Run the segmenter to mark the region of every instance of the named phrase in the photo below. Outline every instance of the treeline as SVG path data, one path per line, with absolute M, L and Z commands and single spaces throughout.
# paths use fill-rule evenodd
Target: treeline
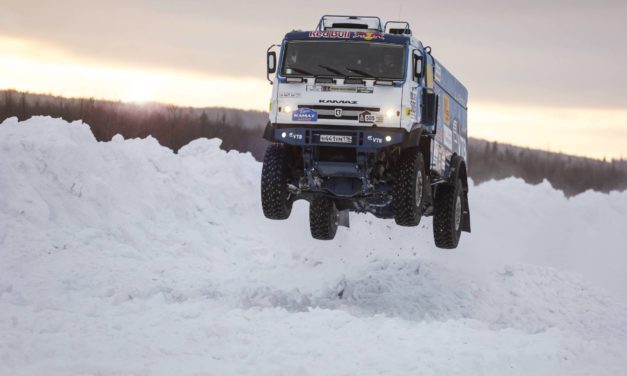
M 90 125 L 92 131 L 97 141 L 108 141 L 117 134 L 121 134 L 124 138 L 144 138 L 150 135 L 157 139 L 160 144 L 176 151 L 193 140 L 204 137 L 223 139 L 222 148 L 226 150 L 250 151 L 258 158 L 265 150 L 265 144 L 259 142 L 259 130 L 267 123 L 267 114 L 259 111 L 246 111 L 223 108 L 197 108 L 158 104 L 133 104 L 89 98 L 68 98 L 19 92 L 12 90 L 0 91 L 0 121 L 10 117 L 16 117 L 21 121 L 37 115 L 61 118 L 67 121 L 81 120 Z
M 616 190 L 621 191 L 627 189 L 627 161 L 613 159 L 609 162 L 605 161 L 519 147 L 481 140 L 471 139 L 469 145 L 469 156 L 470 174 L 476 184 L 494 179 L 498 180 L 510 177 L 519 177 L 531 184 L 537 184 L 546 179 L 555 189 L 561 190 L 570 197 L 588 190 L 600 191 L 605 193 Z
M 132 104 L 110 101 L 80 98 L 68 98 L 19 92 L 11 90 L 0 91 L 0 122 L 12 116 L 22 120 L 39 115 L 62 118 L 67 121 L 82 120 L 90 126 L 97 140 L 108 141 L 117 133 L 127 138 L 142 138 L 152 135 L 163 145 L 177 151 L 192 140 L 199 138 L 219 138 L 223 140 L 222 149 L 249 152 L 258 160 L 262 160 L 267 142 L 260 137 L 267 121 L 267 113 L 258 111 L 247 111 L 223 108 L 196 108 L 157 104 Z M 547 179 L 554 188 L 562 190 L 569 197 L 590 189 L 603 192 L 627 189 L 627 162 L 620 160 L 603 161 L 523 148 L 474 139 L 469 140 L 469 170 L 471 178 L 477 183 L 510 177 L 519 177 L 532 184 L 537 184 Z

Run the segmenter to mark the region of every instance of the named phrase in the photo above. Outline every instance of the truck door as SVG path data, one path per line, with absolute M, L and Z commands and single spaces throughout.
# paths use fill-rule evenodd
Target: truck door
M 422 117 L 421 122 L 432 131 L 436 131 L 438 99 L 435 92 L 434 71 L 434 62 L 432 57 L 429 53 L 424 56 L 424 61 L 423 88 L 420 94 L 422 98 Z
M 409 107 L 405 108 L 406 115 L 409 115 L 411 122 L 411 127 L 419 123 L 421 119 L 421 112 L 420 93 L 421 75 L 416 74 L 422 70 L 422 58 L 419 50 L 413 48 L 410 53 L 411 53 L 410 63 L 411 67 L 411 75 L 408 75 L 409 87 L 410 98 Z M 420 64 L 420 66 L 416 65 Z

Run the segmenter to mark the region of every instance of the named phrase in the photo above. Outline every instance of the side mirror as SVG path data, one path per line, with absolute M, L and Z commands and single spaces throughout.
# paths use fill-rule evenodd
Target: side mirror
M 267 70 L 268 74 L 271 74 L 276 72 L 276 52 L 272 51 L 267 53 Z
M 413 65 L 414 69 L 413 70 L 413 80 L 417 80 L 422 76 L 423 72 L 423 60 L 422 56 L 416 55 L 414 55 L 413 60 Z

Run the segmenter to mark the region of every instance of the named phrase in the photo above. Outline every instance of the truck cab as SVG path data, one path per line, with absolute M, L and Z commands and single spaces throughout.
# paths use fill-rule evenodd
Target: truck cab
M 267 56 L 267 70 L 272 89 L 268 124 L 263 137 L 273 143 L 268 147 L 262 173 L 262 204 L 266 218 L 287 219 L 294 200 L 303 199 L 310 202 L 310 225 L 313 238 L 328 240 L 334 238 L 338 225 L 348 226 L 348 212 L 368 212 L 380 218 L 394 218 L 398 225 L 417 226 L 422 216 L 434 216 L 434 234 L 437 245 L 443 248 L 456 248 L 461 231 L 470 231 L 467 173 L 467 89 L 432 56 L 431 49 L 412 36 L 410 25 L 405 22 L 383 22 L 377 17 L 349 16 L 323 16 L 313 31 L 293 31 L 286 34 L 280 45 L 270 47 Z

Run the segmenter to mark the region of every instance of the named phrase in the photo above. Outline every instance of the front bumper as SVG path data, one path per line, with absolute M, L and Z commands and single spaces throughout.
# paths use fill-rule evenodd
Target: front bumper
M 397 144 L 401 144 L 407 139 L 407 132 L 400 128 L 349 127 L 318 126 L 285 124 L 268 124 L 263 137 L 274 142 L 281 142 L 292 145 L 303 146 L 327 146 L 374 150 Z

